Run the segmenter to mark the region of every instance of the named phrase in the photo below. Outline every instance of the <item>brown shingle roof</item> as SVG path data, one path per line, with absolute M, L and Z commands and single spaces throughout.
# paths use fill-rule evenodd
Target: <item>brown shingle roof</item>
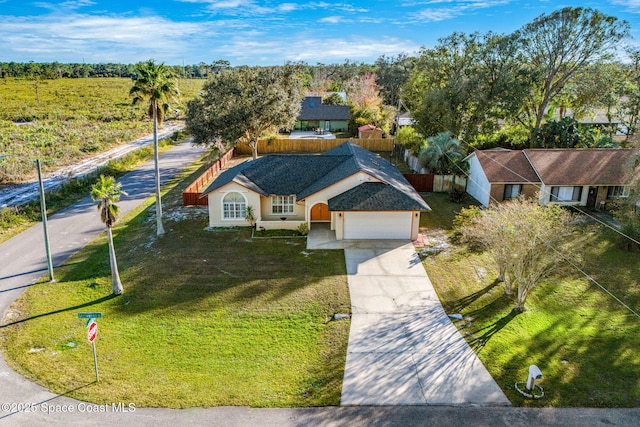
M 627 176 L 628 164 L 634 150 L 624 149 L 526 149 L 524 153 L 546 185 L 621 185 L 630 184 Z
M 490 183 L 541 183 L 535 171 L 525 156 L 522 151 L 502 150 L 489 150 L 483 151 L 477 150 L 475 153 L 484 171 L 487 178 Z

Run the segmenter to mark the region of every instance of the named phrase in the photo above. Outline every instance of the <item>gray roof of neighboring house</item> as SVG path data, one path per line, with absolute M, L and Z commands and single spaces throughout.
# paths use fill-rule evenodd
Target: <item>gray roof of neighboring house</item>
M 425 210 L 424 203 L 419 203 L 418 201 L 392 186 L 379 182 L 366 182 L 343 193 L 328 200 L 328 206 L 330 211 L 392 211 Z
M 344 179 L 360 172 L 368 174 L 378 179 L 412 201 L 412 210 L 431 210 L 427 204 L 395 166 L 371 152 L 351 142 L 348 141 L 321 154 L 299 155 L 269 155 L 245 162 L 223 172 L 202 194 L 203 196 L 231 182 L 235 182 L 266 197 L 273 195 L 295 195 L 297 200 L 301 200 Z M 401 199 L 397 194 L 390 192 L 394 194 L 394 200 Z M 404 205 L 410 205 L 405 200 Z
M 350 108 L 346 106 L 326 105 L 322 104 L 322 97 L 305 97 L 302 102 L 302 107 L 297 120 L 350 120 Z

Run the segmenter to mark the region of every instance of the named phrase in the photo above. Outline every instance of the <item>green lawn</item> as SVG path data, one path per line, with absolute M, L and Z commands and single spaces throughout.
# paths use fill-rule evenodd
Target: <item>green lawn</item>
M 517 406 L 594 407 L 640 407 L 640 319 L 594 285 L 573 268 L 563 264 L 559 273 L 539 284 L 527 300 L 527 311 L 521 314 L 511 312 L 516 300 L 505 295 L 503 285 L 495 283 L 496 272 L 489 254 L 473 252 L 463 247 L 454 247 L 449 251 L 425 258 L 423 262 L 447 313 L 461 313 L 466 319 L 455 323 L 513 404 Z M 578 251 L 582 268 L 634 310 L 640 313 L 640 262 L 638 254 L 621 251 L 614 233 L 595 224 L 580 225 L 572 243 Z M 514 382 L 526 380 L 528 367 L 535 363 L 545 375 L 541 382 L 547 396 L 535 401 L 525 399 L 514 390 Z M 424 215 L 425 223 L 439 224 L 441 229 L 449 229 L 452 216 L 446 217 L 455 206 L 435 194 L 425 198 L 435 211 Z
M 201 208 L 183 208 L 179 205 L 180 191 L 201 171 L 197 171 L 164 197 L 167 235 L 159 239 L 155 237 L 152 209 L 137 212 L 115 228 L 115 242 L 125 295 L 110 298 L 110 276 L 106 239 L 102 236 L 56 271 L 59 283 L 40 283 L 30 288 L 11 309 L 0 330 L 3 351 L 12 367 L 28 377 L 58 393 L 70 392 L 71 397 L 101 403 L 127 400 L 146 407 L 182 407 L 224 405 L 243 405 L 272 407 L 334 405 L 339 404 L 349 329 L 349 320 L 331 321 L 332 314 L 350 312 L 350 306 L 343 251 L 305 251 L 306 240 L 301 238 L 253 239 L 249 228 L 207 231 L 206 211 Z M 94 378 L 91 348 L 87 341 L 85 323 L 76 317 L 80 311 L 101 311 L 97 346 L 100 375 L 100 384 L 91 384 Z

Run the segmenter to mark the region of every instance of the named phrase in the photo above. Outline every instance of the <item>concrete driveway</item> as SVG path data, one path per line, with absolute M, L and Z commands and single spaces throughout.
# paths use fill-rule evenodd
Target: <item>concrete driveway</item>
M 446 315 L 420 260 L 412 244 L 405 241 L 358 241 L 353 243 L 343 242 L 352 304 L 352 316 L 341 402 L 342 405 L 480 405 L 503 406 L 511 404 L 472 350 Z

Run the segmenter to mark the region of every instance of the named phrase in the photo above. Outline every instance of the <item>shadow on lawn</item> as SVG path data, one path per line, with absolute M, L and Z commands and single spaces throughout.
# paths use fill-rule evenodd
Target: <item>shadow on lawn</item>
M 502 283 L 496 279 L 492 283 L 481 289 L 471 294 L 450 303 L 453 312 L 459 312 L 476 301 L 477 300 L 484 295 L 488 293 L 500 283 Z
M 0 329 L 22 323 L 39 318 L 74 310 L 95 305 L 112 299 L 117 296 L 112 294 L 107 296 L 91 301 L 81 304 L 40 314 L 8 323 L 0 325 Z
M 521 312 L 513 309 L 506 315 L 495 322 L 475 332 L 476 338 L 471 344 L 471 346 L 476 352 L 482 349 L 486 344 L 495 334 L 499 332 L 513 320 L 517 315 L 521 314 Z

